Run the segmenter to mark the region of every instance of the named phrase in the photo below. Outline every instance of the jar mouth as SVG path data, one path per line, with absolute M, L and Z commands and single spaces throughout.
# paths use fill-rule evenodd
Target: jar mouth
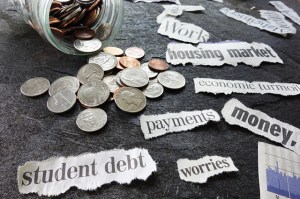
M 103 2 L 101 8 L 100 16 L 96 24 L 91 27 L 96 33 L 102 23 L 108 23 L 112 26 L 112 31 L 109 37 L 106 39 L 102 41 L 102 45 L 101 49 L 109 45 L 110 42 L 114 39 L 120 28 L 123 20 L 124 11 L 123 0 L 103 0 Z M 98 52 L 89 53 L 81 52 L 77 50 L 74 48 L 74 44 L 70 41 L 66 41 L 63 39 L 61 39 L 54 35 L 51 29 L 49 19 L 50 21 L 50 12 L 51 6 L 54 0 L 49 0 L 47 5 L 46 6 L 46 13 L 49 13 L 44 15 L 44 21 L 47 40 L 55 47 L 61 51 L 67 53 L 67 54 L 78 55 L 90 55 Z M 116 5 L 117 3 L 116 2 L 122 3 L 121 4 L 121 6 Z M 95 38 L 97 38 L 98 33 Z

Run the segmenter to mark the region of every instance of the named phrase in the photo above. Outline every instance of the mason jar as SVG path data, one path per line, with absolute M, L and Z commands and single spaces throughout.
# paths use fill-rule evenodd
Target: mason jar
M 69 35 L 65 37 L 59 36 L 53 32 L 53 27 L 50 27 L 50 10 L 54 8 L 52 4 L 55 0 L 10 0 L 24 19 L 26 23 L 36 30 L 44 39 L 50 43 L 56 48 L 61 51 L 68 54 L 77 55 L 88 55 L 92 53 L 89 53 L 78 51 L 74 46 L 75 37 Z M 121 26 L 124 14 L 124 7 L 123 0 L 102 0 L 99 6 L 100 12 L 95 22 L 90 28 L 96 33 L 95 38 L 99 39 L 102 43 L 102 48 L 108 46 L 109 44 L 114 38 L 118 32 Z M 64 0 L 56 0 L 63 4 Z M 77 0 L 73 0 L 74 2 Z

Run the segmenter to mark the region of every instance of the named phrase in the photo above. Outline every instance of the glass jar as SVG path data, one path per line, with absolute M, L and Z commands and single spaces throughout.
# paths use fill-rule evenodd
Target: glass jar
M 68 54 L 79 55 L 87 55 L 92 53 L 87 53 L 81 52 L 75 49 L 74 44 L 74 40 L 70 39 L 60 38 L 52 33 L 49 21 L 50 17 L 50 11 L 53 1 L 54 0 L 10 0 L 27 23 L 39 33 L 44 39 L 50 43 L 59 50 L 63 52 Z M 100 16 L 91 28 L 96 32 L 95 38 L 99 39 L 101 34 L 101 30 L 100 25 L 107 24 L 111 26 L 111 32 L 109 36 L 103 40 L 100 39 L 102 43 L 102 48 L 108 46 L 118 32 L 121 26 L 124 14 L 124 7 L 123 0 L 102 0 Z

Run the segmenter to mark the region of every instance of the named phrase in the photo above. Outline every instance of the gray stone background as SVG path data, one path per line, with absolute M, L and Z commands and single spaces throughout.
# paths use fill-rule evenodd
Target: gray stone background
M 200 4 L 206 8 L 205 12 L 191 13 L 186 12 L 178 19 L 184 22 L 190 22 L 202 27 L 211 34 L 210 42 L 233 40 L 262 42 L 271 46 L 284 61 L 284 65 L 264 63 L 256 69 L 240 63 L 237 67 L 226 65 L 221 67 L 191 66 L 172 66 L 171 70 L 179 71 L 186 77 L 187 83 L 185 88 L 178 92 L 166 91 L 163 97 L 157 100 L 149 100 L 145 111 L 136 115 L 130 115 L 119 110 L 112 101 L 101 107 L 108 113 L 108 123 L 100 132 L 93 134 L 84 133 L 77 128 L 75 123 L 76 117 L 82 109 L 79 104 L 66 114 L 56 115 L 48 111 L 46 105 L 47 95 L 33 99 L 23 96 L 19 90 L 22 83 L 31 77 L 42 76 L 52 81 L 65 75 L 76 75 L 79 68 L 87 62 L 87 58 L 66 55 L 58 51 L 42 39 L 14 10 L 7 0 L 0 0 L 0 143 L 0 198 L 38 198 L 37 194 L 20 195 L 17 186 L 17 167 L 31 160 L 41 161 L 54 156 L 74 156 L 89 152 L 93 153 L 118 148 L 130 149 L 136 147 L 148 148 L 150 154 L 158 164 L 158 170 L 146 182 L 137 180 L 129 185 L 110 184 L 93 191 L 81 191 L 74 187 L 57 198 L 259 198 L 259 189 L 257 151 L 257 141 L 271 143 L 268 139 L 258 136 L 243 128 L 226 124 L 224 120 L 218 123 L 210 123 L 206 126 L 185 132 L 171 134 L 149 141 L 144 140 L 140 127 L 138 117 L 142 114 L 161 114 L 169 112 L 200 110 L 211 108 L 219 112 L 227 101 L 233 97 L 238 99 L 247 106 L 262 111 L 271 116 L 300 128 L 300 109 L 299 96 L 287 97 L 273 95 L 248 94 L 217 95 L 209 94 L 195 94 L 193 78 L 198 77 L 220 78 L 236 80 L 300 83 L 300 59 L 299 32 L 295 35 L 286 38 L 263 31 L 226 17 L 217 10 L 226 6 L 259 18 L 258 9 L 276 10 L 267 1 L 255 0 L 224 0 L 224 4 L 203 0 L 181 0 L 182 4 L 196 5 Z M 119 34 L 111 45 L 125 49 L 132 46 L 139 46 L 145 49 L 146 55 L 141 62 L 145 62 L 154 57 L 165 58 L 166 45 L 172 40 L 156 33 L 159 26 L 156 22 L 156 18 L 163 10 L 161 4 L 133 3 L 125 0 L 125 10 L 124 23 Z M 240 172 L 224 174 L 210 178 L 206 184 L 197 184 L 181 181 L 177 171 L 176 161 L 180 158 L 198 159 L 206 155 L 231 156 Z M 291 7 L 300 14 L 300 0 L 284 0 L 285 4 Z M 294 25 L 300 32 L 300 25 Z M 254 11 L 249 9 L 255 5 Z

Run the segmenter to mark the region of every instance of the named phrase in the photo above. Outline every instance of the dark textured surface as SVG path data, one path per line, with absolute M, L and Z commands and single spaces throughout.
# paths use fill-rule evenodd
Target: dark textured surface
M 145 182 L 136 180 L 131 185 L 108 184 L 94 191 L 81 191 L 74 187 L 58 198 L 259 198 L 259 187 L 257 157 L 257 142 L 261 141 L 271 143 L 267 139 L 256 135 L 245 129 L 226 124 L 224 120 L 186 132 L 171 134 L 149 141 L 144 140 L 139 124 L 138 115 L 132 115 L 121 112 L 112 102 L 101 107 L 107 112 L 109 122 L 101 132 L 94 134 L 88 134 L 81 131 L 76 127 L 75 120 L 81 108 L 79 104 L 66 114 L 56 115 L 49 112 L 46 107 L 47 95 L 33 99 L 23 96 L 19 91 L 20 85 L 27 79 L 38 76 L 47 77 L 52 83 L 56 78 L 66 75 L 75 75 L 80 67 L 86 63 L 86 58 L 70 56 L 63 54 L 44 41 L 32 28 L 26 25 L 7 0 L 0 0 L 0 134 L 0 198 L 37 198 L 37 194 L 20 195 L 17 186 L 17 167 L 31 160 L 41 161 L 54 156 L 75 156 L 88 152 L 96 152 L 118 148 L 130 149 L 136 147 L 143 147 L 148 149 L 154 160 L 158 162 L 158 171 Z M 211 108 L 219 112 L 226 101 L 233 97 L 238 99 L 247 106 L 264 112 L 271 116 L 300 128 L 300 96 L 288 97 L 269 95 L 251 94 L 247 95 L 239 94 L 228 95 L 194 94 L 193 77 L 206 77 L 254 81 L 287 82 L 300 83 L 300 34 L 285 38 L 262 31 L 226 17 L 217 10 L 226 6 L 258 17 L 258 9 L 275 9 L 265 1 L 257 0 L 253 1 L 225 0 L 224 4 L 202 0 L 181 0 L 182 4 L 196 5 L 200 3 L 207 9 L 201 13 L 185 13 L 178 19 L 184 22 L 191 22 L 202 27 L 211 34 L 210 41 L 215 42 L 232 39 L 250 42 L 254 41 L 266 43 L 272 47 L 284 61 L 285 65 L 264 63 L 256 69 L 240 63 L 237 67 L 225 65 L 223 67 L 187 66 L 170 67 L 180 72 L 187 78 L 187 86 L 179 92 L 166 91 L 160 100 L 148 100 L 148 105 L 143 114 L 158 114 Z M 131 46 L 139 46 L 145 49 L 146 55 L 142 62 L 148 61 L 152 57 L 165 57 L 166 45 L 172 40 L 156 33 L 159 26 L 156 22 L 156 18 L 163 10 L 161 4 L 132 3 L 126 1 L 124 24 L 119 34 L 112 45 L 125 49 Z M 220 175 L 209 179 L 208 183 L 201 185 L 181 181 L 177 172 L 176 160 L 180 158 L 198 159 L 206 155 L 218 155 L 232 158 L 240 172 Z M 286 0 L 285 3 L 300 13 L 300 2 L 295 0 Z M 300 32 L 300 25 L 294 25 Z M 255 11 L 249 9 L 256 5 Z

